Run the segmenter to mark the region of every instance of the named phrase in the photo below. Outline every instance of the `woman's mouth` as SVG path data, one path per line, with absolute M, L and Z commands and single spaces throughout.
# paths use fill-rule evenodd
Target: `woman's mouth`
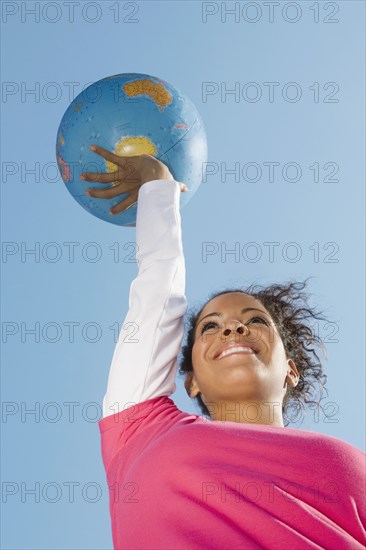
M 255 352 L 252 348 L 240 346 L 233 346 L 223 350 L 216 358 L 216 359 L 220 359 L 229 355 L 241 353 L 248 354 L 255 354 Z

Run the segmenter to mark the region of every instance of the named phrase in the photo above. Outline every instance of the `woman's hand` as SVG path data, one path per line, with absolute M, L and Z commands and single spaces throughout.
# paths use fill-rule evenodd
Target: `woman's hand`
M 159 179 L 174 180 L 174 179 L 167 166 L 153 156 L 145 154 L 136 156 L 119 156 L 101 147 L 91 144 L 90 149 L 107 160 L 117 165 L 117 170 L 114 172 L 98 174 L 99 173 L 81 173 L 80 180 L 93 181 L 100 183 L 107 183 L 118 182 L 115 186 L 105 189 L 91 188 L 85 191 L 87 195 L 98 198 L 103 198 L 108 199 L 123 194 L 130 194 L 125 199 L 115 205 L 110 211 L 111 214 L 116 214 L 127 209 L 137 202 L 138 194 L 140 188 L 146 182 Z M 189 190 L 184 184 L 179 182 L 182 193 Z

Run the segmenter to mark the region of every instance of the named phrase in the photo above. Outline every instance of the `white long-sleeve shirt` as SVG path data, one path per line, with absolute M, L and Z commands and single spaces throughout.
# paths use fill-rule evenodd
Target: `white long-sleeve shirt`
M 120 332 L 113 356 L 109 374 L 107 390 L 103 400 L 103 417 L 117 413 L 132 405 L 157 397 L 171 395 L 176 389 L 175 379 L 177 367 L 177 357 L 180 351 L 184 332 L 183 317 L 187 309 L 187 300 L 185 294 L 185 263 L 181 235 L 180 198 L 180 185 L 174 180 L 153 180 L 142 185 L 138 192 L 136 231 L 138 274 L 130 286 L 129 308 Z

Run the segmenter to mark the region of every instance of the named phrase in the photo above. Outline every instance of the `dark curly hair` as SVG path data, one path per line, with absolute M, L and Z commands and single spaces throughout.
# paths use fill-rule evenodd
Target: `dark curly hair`
M 246 288 L 228 289 L 211 294 L 207 300 L 200 308 L 198 312 L 192 311 L 188 313 L 185 319 L 185 324 L 188 328 L 186 342 L 181 351 L 182 359 L 179 364 L 179 374 L 185 377 L 187 373 L 193 371 L 192 360 L 192 350 L 194 342 L 194 334 L 198 318 L 206 304 L 214 298 L 223 294 L 235 292 L 245 293 L 260 301 L 270 314 L 276 326 L 283 343 L 287 358 L 291 357 L 295 363 L 300 376 L 298 384 L 294 387 L 289 386 L 283 400 L 282 409 L 285 427 L 291 422 L 293 417 L 290 411 L 295 410 L 296 415 L 302 410 L 305 404 L 315 404 L 319 407 L 322 397 L 317 400 L 311 398 L 316 397 L 317 389 L 321 395 L 328 377 L 323 373 L 323 368 L 318 353 L 320 349 L 325 356 L 325 347 L 322 339 L 308 323 L 313 320 L 326 320 L 322 313 L 310 307 L 308 301 L 309 295 L 304 290 L 309 278 L 304 281 L 284 284 L 273 284 L 267 287 L 253 284 Z M 210 418 L 210 414 L 199 393 L 194 399 L 197 403 L 203 415 Z

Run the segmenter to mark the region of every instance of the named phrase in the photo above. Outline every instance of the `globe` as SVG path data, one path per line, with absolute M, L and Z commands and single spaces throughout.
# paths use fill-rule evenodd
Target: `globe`
M 117 214 L 110 216 L 109 209 L 129 195 L 125 193 L 109 199 L 89 197 L 83 193 L 88 188 L 106 188 L 115 186 L 117 182 L 107 184 L 80 180 L 80 175 L 84 172 L 102 173 L 116 171 L 116 165 L 90 150 L 90 144 L 96 144 L 120 156 L 129 156 L 148 154 L 157 158 L 167 165 L 175 180 L 187 184 L 189 193 L 180 193 L 180 207 L 184 207 L 194 195 L 201 183 L 207 159 L 207 143 L 206 134 L 202 120 L 194 104 L 182 93 L 164 80 L 150 75 L 138 73 L 123 73 L 104 78 L 85 88 L 69 105 L 63 116 L 57 132 L 56 145 L 56 156 L 59 169 L 65 186 L 75 200 L 87 211 L 98 218 L 116 225 L 129 226 L 136 226 L 137 203 Z

